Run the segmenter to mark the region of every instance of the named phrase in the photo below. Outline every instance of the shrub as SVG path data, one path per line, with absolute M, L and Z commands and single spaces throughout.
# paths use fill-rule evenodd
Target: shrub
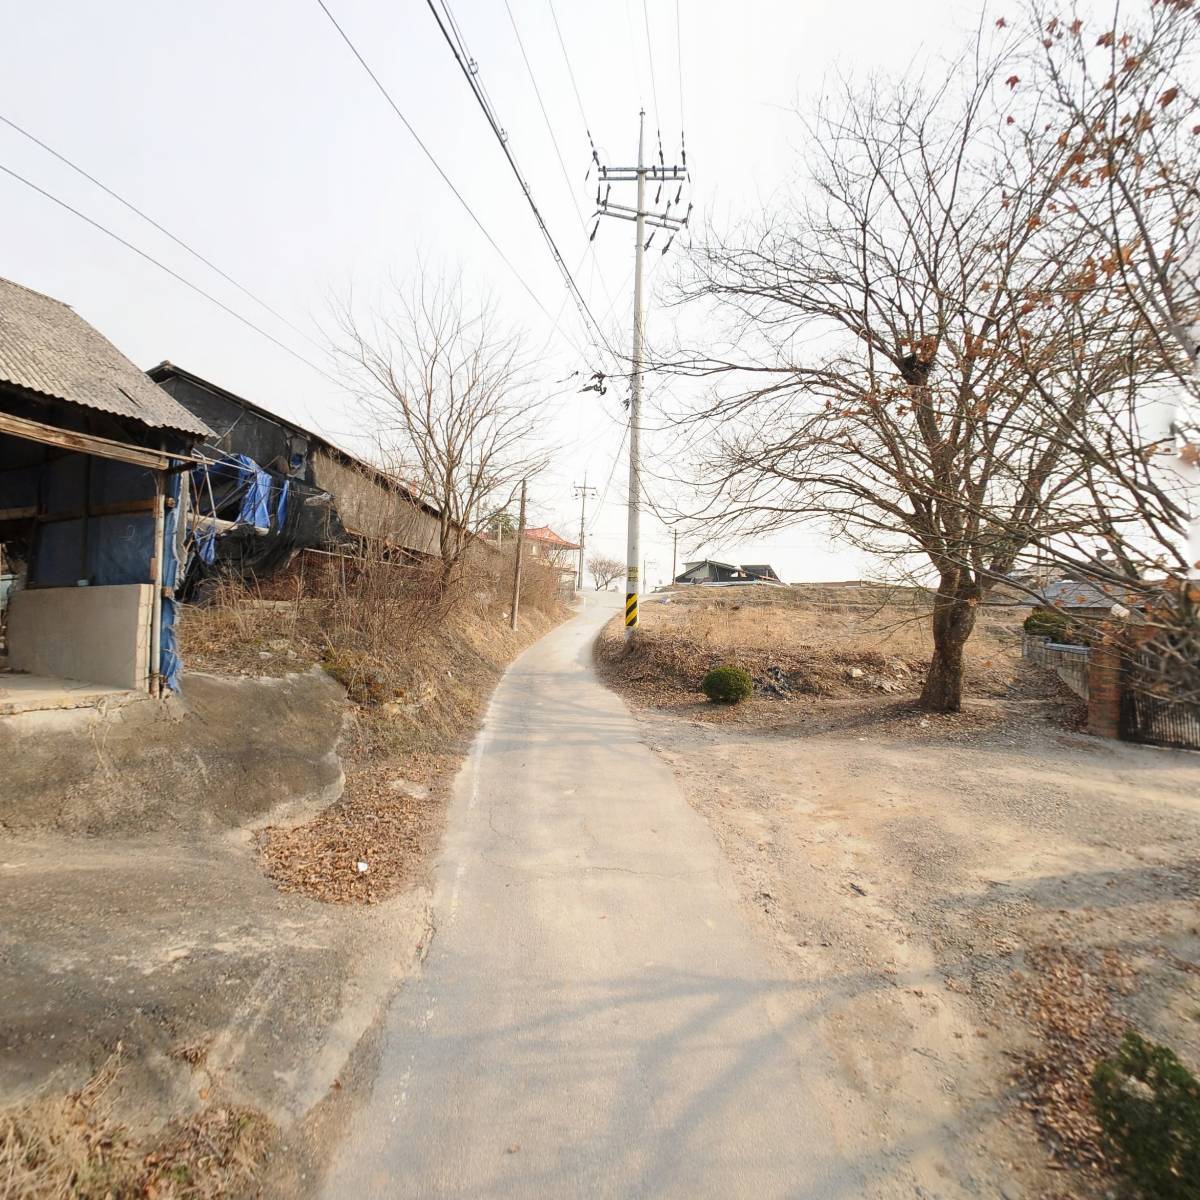
M 1047 637 L 1056 642 L 1063 643 L 1069 642 L 1070 622 L 1064 613 L 1052 609 L 1036 607 L 1026 618 L 1023 624 L 1024 633 L 1032 637 Z
M 712 668 L 705 675 L 701 684 L 701 690 L 712 702 L 735 704 L 749 697 L 753 690 L 753 682 L 751 676 L 742 668 L 724 665 Z
M 1200 1200 L 1200 1083 L 1169 1048 L 1149 1042 L 1133 1031 L 1126 1034 L 1115 1055 L 1097 1064 L 1092 1081 L 1093 1107 L 1107 1146 L 1118 1167 L 1141 1196 L 1158 1200 Z

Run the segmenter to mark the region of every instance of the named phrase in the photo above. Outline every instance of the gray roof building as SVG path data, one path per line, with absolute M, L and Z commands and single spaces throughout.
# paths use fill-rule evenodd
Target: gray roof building
M 135 419 L 145 426 L 204 436 L 211 432 L 206 425 L 164 391 L 66 304 L 0 277 L 0 382 L 50 399 L 64 401 L 120 417 Z

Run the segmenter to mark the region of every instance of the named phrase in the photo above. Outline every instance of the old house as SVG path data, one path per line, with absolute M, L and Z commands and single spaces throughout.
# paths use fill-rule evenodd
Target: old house
M 573 589 L 577 578 L 577 554 L 581 546 L 562 537 L 548 526 L 528 527 L 524 530 L 525 551 L 533 559 L 556 571 L 564 588 Z
M 675 584 L 720 584 L 781 583 L 777 575 L 769 564 L 761 564 L 741 566 L 714 560 L 685 561 L 683 572 L 675 577 Z
M 178 686 L 179 662 L 175 649 L 175 600 L 186 494 L 181 482 L 196 442 L 211 435 L 206 423 L 173 400 L 68 305 L 7 280 L 0 280 L 0 577 L 3 581 L 0 627 L 4 648 L 0 678 L 0 712 L 84 702 L 91 696 L 130 690 L 155 693 Z
M 149 370 L 148 376 L 213 431 L 202 447 L 208 462 L 197 474 L 194 487 L 198 512 L 197 547 L 212 567 L 224 565 L 248 573 L 266 573 L 288 560 L 297 549 L 328 550 L 367 542 L 418 558 L 439 553 L 439 511 L 399 479 L 343 451 L 327 439 L 181 367 L 165 361 Z

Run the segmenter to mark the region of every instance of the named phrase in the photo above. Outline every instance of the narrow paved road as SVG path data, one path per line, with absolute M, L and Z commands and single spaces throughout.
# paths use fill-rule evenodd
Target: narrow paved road
M 591 669 L 591 644 L 615 597 L 593 596 L 585 611 L 529 649 L 506 673 L 458 784 L 439 865 L 434 938 L 423 971 L 400 991 L 386 1019 L 380 1076 L 324 1180 L 327 1197 L 688 1197 L 859 1197 L 860 1173 L 840 1154 L 830 1131 L 821 1084 L 831 1070 L 740 917 L 718 846 L 664 764 L 638 739 L 638 728 L 620 700 L 597 681 Z

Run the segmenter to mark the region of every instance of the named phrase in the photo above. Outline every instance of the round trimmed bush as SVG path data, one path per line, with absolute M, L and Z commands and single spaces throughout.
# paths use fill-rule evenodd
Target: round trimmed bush
M 1023 625 L 1024 632 L 1031 637 L 1046 637 L 1056 642 L 1064 643 L 1068 640 L 1070 623 L 1066 615 L 1059 611 L 1052 609 L 1037 607 L 1025 618 Z
M 740 667 L 724 665 L 715 667 L 708 671 L 702 680 L 701 689 L 710 701 L 720 703 L 735 704 L 751 696 L 753 689 L 753 682 L 749 673 Z

